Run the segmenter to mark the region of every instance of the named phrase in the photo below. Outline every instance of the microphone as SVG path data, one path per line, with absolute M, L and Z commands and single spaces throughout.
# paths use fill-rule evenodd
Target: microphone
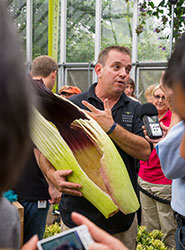
M 158 111 L 155 106 L 156 105 L 154 105 L 151 103 L 146 103 L 142 105 L 141 104 L 140 111 L 140 117 L 141 119 L 144 115 L 153 116 L 158 116 Z
M 144 103 L 140 108 L 140 117 L 143 121 L 147 134 L 151 139 L 158 139 L 162 137 L 163 133 L 159 123 L 158 116 L 158 112 L 155 106 L 151 103 Z

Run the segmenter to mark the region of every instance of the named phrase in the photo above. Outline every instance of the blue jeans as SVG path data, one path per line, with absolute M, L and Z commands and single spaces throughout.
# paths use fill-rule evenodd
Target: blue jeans
M 176 232 L 176 249 L 179 250 L 184 250 L 185 248 L 185 226 L 178 226 Z
M 38 202 L 36 201 L 19 201 L 24 208 L 24 243 L 26 243 L 33 235 L 37 234 L 39 238 L 39 240 L 41 240 L 45 231 L 46 221 L 48 212 L 50 205 L 50 204 L 47 200 L 46 208 L 38 208 Z

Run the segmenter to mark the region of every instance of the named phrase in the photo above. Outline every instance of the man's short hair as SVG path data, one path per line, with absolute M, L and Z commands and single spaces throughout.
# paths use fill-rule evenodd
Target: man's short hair
M 130 52 L 129 48 L 128 48 L 124 46 L 112 45 L 114 46 L 110 46 L 103 49 L 99 54 L 98 59 L 98 63 L 102 64 L 104 66 L 109 53 L 112 50 L 116 50 L 123 53 L 124 54 L 131 56 L 131 52 Z
M 45 77 L 49 76 L 52 72 L 54 72 L 58 70 L 58 68 L 57 64 L 54 59 L 49 56 L 43 55 L 44 56 L 40 56 L 34 59 L 32 63 L 32 67 L 31 72 L 33 77 L 40 76 Z

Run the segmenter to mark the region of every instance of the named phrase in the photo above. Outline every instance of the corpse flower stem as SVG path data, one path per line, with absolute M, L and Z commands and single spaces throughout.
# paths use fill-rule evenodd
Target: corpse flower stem
M 61 136 L 57 129 L 49 122 L 34 108 L 34 116 L 31 128 L 32 130 L 32 139 L 37 147 L 43 154 L 51 163 L 57 170 L 61 169 L 66 170 L 64 169 L 69 169 L 73 170 L 72 174 L 67 178 L 71 182 L 78 183 L 82 185 L 81 191 L 84 197 L 90 201 L 103 215 L 107 218 L 118 211 L 118 209 L 111 199 L 109 195 L 104 192 L 96 185 L 92 182 L 81 168 L 75 158 L 72 152 L 66 143 Z
M 33 120 L 31 125 L 32 129 L 32 140 L 37 147 L 56 169 L 70 169 L 74 172 L 67 178 L 70 182 L 78 183 L 82 185 L 81 191 L 84 197 L 88 200 L 107 218 L 114 214 L 119 210 L 126 214 L 135 212 L 139 207 L 139 203 L 131 182 L 125 165 L 113 142 L 97 122 L 88 115 L 84 111 L 68 100 L 54 94 L 42 84 L 34 82 L 35 87 L 38 93 L 38 98 L 43 108 L 38 108 L 42 115 L 34 108 Z

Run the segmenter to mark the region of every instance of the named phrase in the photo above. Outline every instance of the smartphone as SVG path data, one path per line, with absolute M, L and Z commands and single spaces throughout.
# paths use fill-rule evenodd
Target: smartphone
M 159 123 L 158 116 L 154 115 L 156 116 L 150 116 L 144 115 L 142 118 L 147 134 L 150 137 L 148 138 L 154 139 L 158 139 L 162 137 L 163 133 Z
M 58 234 L 39 241 L 38 240 L 37 246 L 39 250 L 88 250 L 88 248 L 89 244 L 93 242 L 93 240 L 88 230 L 87 226 L 83 225 L 76 227 Z

